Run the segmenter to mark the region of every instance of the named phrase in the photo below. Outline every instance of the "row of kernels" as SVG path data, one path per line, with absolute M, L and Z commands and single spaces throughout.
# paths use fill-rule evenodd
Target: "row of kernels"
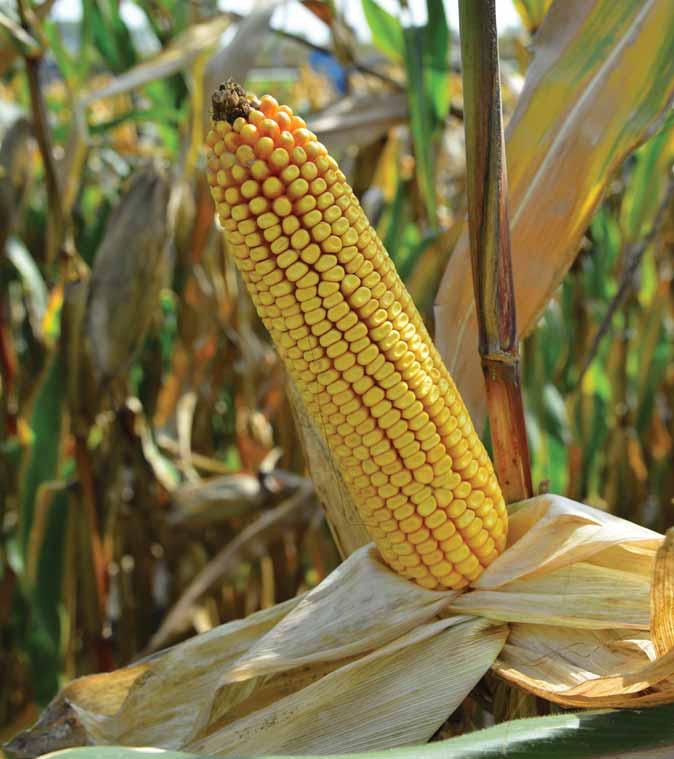
M 361 247 L 365 244 L 369 242 L 368 238 L 366 236 L 365 239 L 360 239 Z M 376 403 L 381 403 L 381 400 L 374 401 L 374 399 L 373 398 L 374 408 L 377 408 Z M 418 356 L 423 359 L 427 358 L 423 355 L 422 351 L 422 355 Z M 431 436 L 432 438 L 432 432 L 431 430 L 431 435 L 426 437 L 427 441 Z M 334 262 L 330 261 L 331 264 L 336 262 Z M 375 327 L 379 325 L 374 325 Z M 381 415 L 384 416 L 384 414 Z

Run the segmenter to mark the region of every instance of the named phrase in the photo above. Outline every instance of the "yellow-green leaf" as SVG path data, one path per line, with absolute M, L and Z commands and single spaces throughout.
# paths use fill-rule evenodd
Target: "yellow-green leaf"
M 534 41 L 534 55 L 520 99 L 507 131 L 507 149 L 513 265 L 519 333 L 525 333 L 532 328 L 575 258 L 583 234 L 614 170 L 630 152 L 656 130 L 674 93 L 674 4 L 669 0 L 559 0 L 552 5 Z M 485 398 L 477 347 L 477 334 L 467 236 L 463 237 L 451 258 L 436 298 L 436 335 L 440 349 L 478 425 L 484 420 Z

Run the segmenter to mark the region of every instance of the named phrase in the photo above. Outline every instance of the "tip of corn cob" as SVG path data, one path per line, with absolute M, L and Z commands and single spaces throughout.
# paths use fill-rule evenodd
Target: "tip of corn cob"
M 229 79 L 213 95 L 213 126 L 206 138 L 207 175 L 229 252 L 233 255 L 259 313 L 330 450 L 368 530 L 386 562 L 400 574 L 427 588 L 461 588 L 476 580 L 506 545 L 507 514 L 495 474 L 456 388 L 392 262 L 334 159 L 295 113 L 267 94 L 258 100 Z
M 240 117 L 247 118 L 252 108 L 258 108 L 260 104 L 254 96 L 250 95 L 238 84 L 230 78 L 225 82 L 219 85 L 218 89 L 212 94 L 212 101 L 213 117 L 214 121 L 226 121 L 232 124 Z

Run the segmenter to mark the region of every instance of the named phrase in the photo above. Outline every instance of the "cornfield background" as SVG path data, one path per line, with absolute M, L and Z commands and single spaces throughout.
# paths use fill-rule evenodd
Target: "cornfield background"
M 341 560 L 307 471 L 279 360 L 246 294 L 216 226 L 201 153 L 212 88 L 227 75 L 291 104 L 337 157 L 423 315 L 443 347 L 477 354 L 476 343 L 451 343 L 452 303 L 473 295 L 470 274 L 458 279 L 465 242 L 465 169 L 460 57 L 456 30 L 441 0 L 385 8 L 372 0 L 343 5 L 324 2 L 259 3 L 243 17 L 214 0 L 83 0 L 79 3 L 0 2 L 0 640 L 0 743 L 34 720 L 62 683 L 81 674 L 110 670 L 181 639 L 280 602 L 318 584 Z M 518 23 L 500 35 L 505 125 L 515 110 L 516 126 L 507 135 L 519 325 L 529 333 L 522 347 L 522 375 L 535 489 L 558 492 L 660 531 L 674 524 L 672 446 L 674 401 L 672 249 L 674 242 L 674 119 L 667 109 L 674 89 L 674 30 L 645 26 L 641 4 L 627 0 L 610 17 L 611 2 L 573 0 L 580 22 L 573 44 L 584 49 L 583 70 L 561 61 L 580 96 L 568 97 L 561 86 L 527 111 L 525 79 L 545 15 L 548 42 L 564 16 L 563 1 L 517 0 Z M 474 704 L 495 699 L 497 686 L 488 679 L 445 728 L 444 736 L 480 726 Z M 600 90 L 620 87 L 625 111 L 607 109 Z M 494 711 L 498 720 L 528 713 L 515 697 Z M 478 421 L 484 418 L 478 381 L 465 395 Z M 318 27 L 328 42 L 319 44 L 294 29 Z M 77 20 L 63 20 L 63 5 L 77 7 Z M 640 58 L 621 60 L 631 39 Z M 619 86 L 605 62 L 623 66 Z M 578 119 L 578 109 L 589 102 L 592 119 Z M 530 280 L 547 271 L 538 293 Z M 560 147 L 550 132 L 571 135 Z

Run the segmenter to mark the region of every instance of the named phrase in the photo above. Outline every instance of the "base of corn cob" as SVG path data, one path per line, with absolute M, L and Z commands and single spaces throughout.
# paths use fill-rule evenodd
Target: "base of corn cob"
M 300 117 L 268 95 L 258 100 L 229 80 L 213 96 L 213 124 L 206 141 L 208 179 L 226 241 L 258 311 L 331 452 L 369 532 L 386 562 L 397 572 L 426 588 L 461 588 L 475 580 L 506 546 L 507 514 L 494 471 L 462 401 L 388 255 L 337 164 Z

